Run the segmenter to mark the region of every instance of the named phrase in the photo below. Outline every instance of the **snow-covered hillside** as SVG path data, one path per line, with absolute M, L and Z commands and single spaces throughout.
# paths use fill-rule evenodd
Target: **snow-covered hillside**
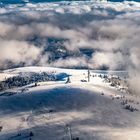
M 0 140 L 67 140 L 71 139 L 90 140 L 139 140 L 140 132 L 140 119 L 139 121 L 140 113 L 139 111 L 140 107 L 139 102 L 139 98 L 131 94 L 127 91 L 127 87 L 121 82 L 117 85 L 113 86 L 107 81 L 113 77 L 117 79 L 122 79 L 116 81 L 123 81 L 124 77 L 113 76 L 113 71 L 110 76 L 110 74 L 103 74 L 103 72 L 98 73 L 94 71 L 90 71 L 90 82 L 88 82 L 88 71 L 84 70 L 64 69 L 48 67 L 24 67 L 15 69 L 3 71 L 0 75 L 1 81 L 11 76 L 11 77 L 23 74 L 38 73 L 44 72 L 59 75 L 60 79 L 55 81 L 48 81 L 38 82 L 36 86 L 33 87 L 34 83 L 27 85 L 23 87 L 18 87 L 9 89 L 0 92 L 0 126 L 1 130 L 0 135 Z M 12 93 L 14 94 L 7 94 Z

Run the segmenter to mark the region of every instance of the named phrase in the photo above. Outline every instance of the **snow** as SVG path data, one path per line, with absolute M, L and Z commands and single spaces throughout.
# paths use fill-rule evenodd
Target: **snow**
M 65 69 L 49 67 L 24 67 L 15 69 L 7 70 L 0 74 L 3 78 L 3 74 L 12 76 L 17 75 L 23 73 L 38 72 L 36 73 L 45 72 L 52 72 L 58 74 L 65 73 L 70 76 L 71 83 L 66 84 L 66 78 L 60 81 L 56 81 L 40 82 L 38 87 L 32 87 L 29 85 L 26 86 L 27 90 L 21 93 L 20 92 L 14 95 L 10 96 L 0 96 L 0 126 L 4 127 L 0 133 L 0 140 L 17 140 L 22 139 L 29 140 L 30 137 L 29 134 L 32 131 L 34 135 L 32 137 L 33 140 L 66 140 L 70 139 L 69 132 L 67 125 L 71 128 L 72 137 L 74 138 L 78 137 L 82 140 L 139 140 L 140 132 L 140 122 L 139 118 L 140 116 L 140 112 L 138 111 L 131 112 L 131 111 L 124 109 L 124 107 L 121 103 L 124 99 L 130 100 L 134 100 L 130 104 L 139 109 L 140 105 L 136 103 L 139 102 L 139 98 L 134 95 L 129 94 L 125 92 L 121 92 L 118 88 L 111 87 L 109 83 L 104 82 L 104 79 L 100 78 L 97 74 L 103 74 L 104 72 L 97 73 L 97 71 L 91 71 L 90 74 L 92 75 L 96 75 L 96 77 L 90 76 L 90 82 L 81 82 L 81 80 L 87 80 L 87 70 Z M 16 135 L 21 132 L 21 137 Z M 20 88 L 14 88 L 15 92 Z
M 5 73 L 0 73 L 0 81 L 6 80 L 4 79 L 7 78 L 11 77 L 16 76 L 15 74 Z

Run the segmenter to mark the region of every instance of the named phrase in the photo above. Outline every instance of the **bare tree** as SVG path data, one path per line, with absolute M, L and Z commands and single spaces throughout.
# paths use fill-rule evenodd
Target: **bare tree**
M 66 124 L 66 130 L 68 131 L 70 140 L 72 140 L 72 136 L 71 127 L 69 124 Z
M 90 82 L 90 71 L 88 67 L 88 82 Z

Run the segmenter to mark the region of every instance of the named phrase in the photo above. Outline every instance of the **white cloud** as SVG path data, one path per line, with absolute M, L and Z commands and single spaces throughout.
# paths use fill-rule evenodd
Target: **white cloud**
M 17 64 L 24 63 L 28 65 L 30 65 L 34 62 L 33 61 L 37 60 L 38 56 L 41 55 L 41 50 L 33 45 L 30 45 L 26 42 L 22 41 L 18 41 L 14 40 L 10 41 L 4 40 L 0 40 L 0 51 L 1 49 L 0 54 L 0 67 L 6 66 L 9 65 L 5 62 L 9 61 L 13 63 L 13 64 Z
M 62 2 L 58 3 L 30 4 L 20 7 L 16 5 L 12 6 L 5 6 L 7 7 L 0 10 L 0 68 L 9 67 L 7 60 L 15 64 L 25 63 L 25 65 L 32 65 L 35 61 L 41 65 L 47 65 L 50 55 L 52 55 L 47 52 L 42 52 L 46 44 L 46 39 L 49 37 L 57 38 L 66 39 L 63 45 L 70 51 L 78 51 L 82 48 L 87 48 L 94 49 L 95 52 L 89 60 L 89 64 L 91 68 L 99 68 L 104 65 L 108 66 L 111 69 L 125 69 L 129 71 L 130 78 L 131 78 L 130 82 L 132 86 L 134 81 L 140 81 L 139 75 L 140 67 L 140 46 L 139 48 L 140 40 L 139 38 L 140 34 L 140 12 L 139 14 L 140 7 L 140 3 L 134 2 L 112 3 L 111 2 L 105 3 L 81 2 Z M 87 66 L 87 59 L 84 55 L 77 57 L 69 57 L 64 59 L 62 58 L 50 64 L 54 66 Z M 37 36 L 37 37 L 41 38 L 40 45 L 33 44 L 28 40 Z M 132 75 L 135 73 L 136 76 Z M 140 91 L 139 89 L 136 91 Z

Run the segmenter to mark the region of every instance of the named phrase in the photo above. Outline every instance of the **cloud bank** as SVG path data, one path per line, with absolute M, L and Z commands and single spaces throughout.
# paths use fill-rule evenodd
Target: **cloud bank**
M 85 67 L 89 66 L 93 69 L 99 69 L 104 66 L 112 70 L 128 70 L 130 79 L 129 83 L 135 88 L 135 83 L 140 82 L 140 46 L 140 38 L 139 40 L 140 32 L 140 3 L 134 2 L 112 3 L 111 2 L 105 3 L 81 2 L 61 2 L 59 3 L 29 4 L 23 5 L 8 5 L 0 9 L 0 69 L 6 69 L 12 66 L 25 65 L 23 66 L 34 65 L 47 65 L 61 67 Z M 82 52 L 81 50 L 93 50 L 90 55 Z M 139 92 L 140 88 L 134 92 Z M 49 41 L 53 39 L 55 40 Z

